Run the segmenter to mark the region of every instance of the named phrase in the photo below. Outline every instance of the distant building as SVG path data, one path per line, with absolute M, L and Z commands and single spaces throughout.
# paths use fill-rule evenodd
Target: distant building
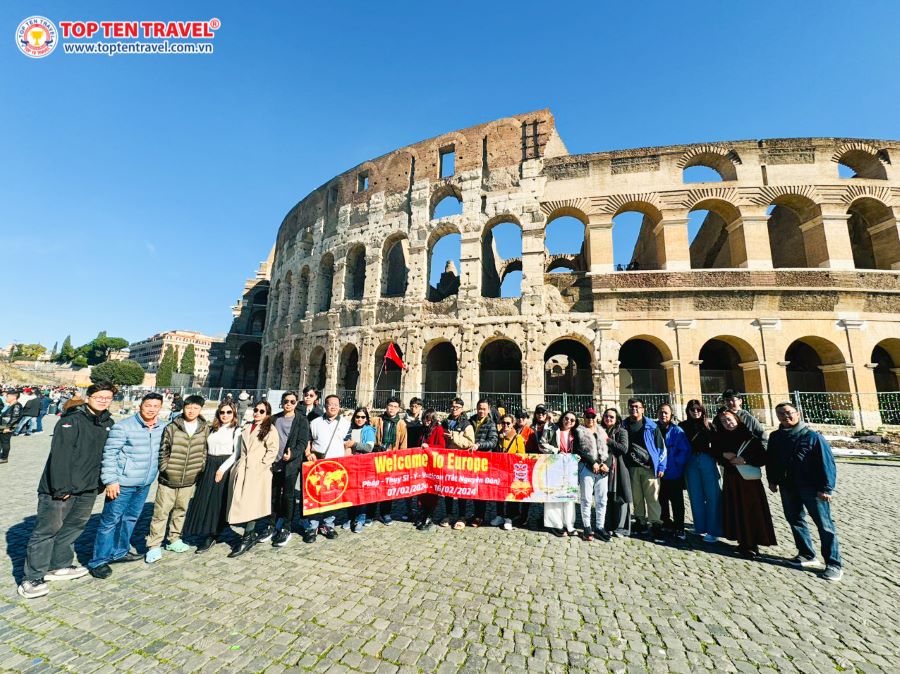
M 266 314 L 270 283 L 269 282 L 274 255 L 274 246 L 266 261 L 260 264 L 254 277 L 247 280 L 241 297 L 232 309 L 233 321 L 230 329 L 224 341 L 214 344 L 210 352 L 210 372 L 208 380 L 209 386 L 239 389 L 250 389 L 257 388 L 259 372 L 262 335 L 266 324 Z
M 108 361 L 122 361 L 130 358 L 130 350 L 127 348 L 115 351 L 111 351 L 108 356 Z
M 195 385 L 204 386 L 209 375 L 209 354 L 211 346 L 222 341 L 198 332 L 176 330 L 157 334 L 147 339 L 133 343 L 129 347 L 129 359 L 138 362 L 149 373 L 156 373 L 168 346 L 174 347 L 177 362 L 180 364 L 183 353 L 189 344 L 193 344 L 195 348 L 195 360 L 194 381 Z

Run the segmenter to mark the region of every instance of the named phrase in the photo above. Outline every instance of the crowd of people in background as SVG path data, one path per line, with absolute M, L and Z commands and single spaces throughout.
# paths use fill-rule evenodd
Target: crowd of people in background
M 581 531 L 576 531 L 576 503 L 542 503 L 542 527 L 561 539 L 577 535 L 587 542 L 633 536 L 675 544 L 687 539 L 684 494 L 687 490 L 698 544 L 717 544 L 721 538 L 737 542 L 737 553 L 752 560 L 776 540 L 763 479 L 773 493 L 778 492 L 799 553 L 790 562 L 799 568 L 819 565 L 805 517 L 808 512 L 819 531 L 826 580 L 838 582 L 844 573 L 829 505 L 837 482 L 832 450 L 823 436 L 809 428 L 791 402 L 777 405 L 779 428 L 770 434 L 743 405 L 740 392 L 725 391 L 720 408 L 710 414 L 699 399 L 687 402 L 685 420 L 677 422 L 671 404 L 660 404 L 651 418 L 641 399 L 629 399 L 624 418 L 615 408 L 562 411 L 556 418 L 545 404 L 532 410 L 508 410 L 482 398 L 470 416 L 461 397 L 453 400 L 445 412 L 427 408 L 415 397 L 405 411 L 399 398 L 389 398 L 380 414 L 361 406 L 346 415 L 336 394 L 320 399 L 315 387 L 283 393 L 277 414 L 266 399 L 253 400 L 246 392 L 220 401 L 210 422 L 201 415 L 206 401 L 199 395 L 178 396 L 167 421 L 162 420 L 163 396 L 155 391 L 142 395 L 137 412 L 116 422 L 108 412 L 117 388 L 106 382 L 89 386 L 84 398 L 63 403 L 38 491 L 37 521 L 29 541 L 20 595 L 30 599 L 48 594 L 48 583 L 82 577 L 110 578 L 115 564 L 142 560 L 153 565 L 168 552 L 204 554 L 221 542 L 232 545 L 227 557 L 240 557 L 261 543 L 283 548 L 291 542 L 298 514 L 304 543 L 338 537 L 337 513 L 303 517 L 297 505 L 298 482 L 303 462 L 420 447 L 520 454 L 571 454 L 578 463 Z M 533 527 L 532 504 L 459 499 L 424 493 L 416 498 L 351 507 L 340 513 L 344 530 L 358 534 L 374 523 L 391 526 L 395 508 L 420 531 L 432 531 L 437 526 L 461 530 L 493 525 L 505 531 Z M 105 495 L 91 558 L 85 567 L 74 565 L 74 541 L 84 530 L 99 492 Z M 136 552 L 132 536 L 154 482 L 156 489 L 145 553 Z M 2 429 L 18 426 L 15 417 L 18 394 L 8 394 Z
M 27 436 L 44 433 L 43 420 L 47 414 L 60 414 L 65 407 L 76 395 L 77 389 L 70 387 L 53 387 L 26 386 L 22 387 L 0 387 L 3 391 L 3 402 L 0 411 L 0 464 L 8 463 L 12 442 L 12 438 L 19 435 Z

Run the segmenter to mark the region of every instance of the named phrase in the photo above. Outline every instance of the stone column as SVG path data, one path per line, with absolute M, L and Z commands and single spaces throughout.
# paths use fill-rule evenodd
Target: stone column
M 688 229 L 688 218 L 680 216 L 665 216 L 656 226 L 653 231 L 655 236 L 657 261 L 659 269 L 673 271 L 689 270 L 691 268 Z
M 460 265 L 460 286 L 458 295 L 460 303 L 478 302 L 480 297 L 481 279 L 481 229 L 477 231 L 463 231 L 461 238 Z
M 588 214 L 588 225 L 586 229 L 587 241 L 586 249 L 587 253 L 587 269 L 589 273 L 600 274 L 614 272 L 613 239 L 613 220 L 610 214 Z
M 461 347 L 458 357 L 458 392 L 466 403 L 466 409 L 471 410 L 477 401 L 480 381 L 479 380 L 478 346 L 476 342 L 475 328 L 470 324 L 464 324 L 461 328 Z
M 865 321 L 857 319 L 842 319 L 837 323 L 844 329 L 848 347 L 848 352 L 853 362 L 845 365 L 846 376 L 850 385 L 850 389 L 854 394 L 855 402 L 859 415 L 860 428 L 875 430 L 882 424 L 877 396 L 877 390 L 874 374 L 874 370 L 868 367 L 870 353 L 866 353 L 866 346 L 863 342 L 862 331 L 865 327 Z M 829 376 L 826 372 L 826 383 Z
M 546 221 L 542 212 L 538 211 L 532 214 L 532 222 L 523 224 L 522 231 L 522 265 L 523 269 L 521 309 L 523 314 L 543 316 L 544 306 L 544 297 L 543 293 L 544 279 L 544 271 L 546 263 L 546 253 L 544 239 Z
M 374 358 L 376 346 L 375 341 L 372 335 L 366 335 L 361 341 L 358 346 L 359 350 L 359 377 L 357 387 L 358 404 L 362 405 L 371 406 L 372 402 L 374 387 Z
M 730 224 L 726 228 L 731 255 L 732 265 L 739 268 L 769 270 L 773 268 L 768 233 L 768 215 L 743 215 Z
M 807 261 L 810 267 L 826 268 L 843 270 L 854 269 L 854 264 L 848 228 L 848 221 L 850 216 L 846 213 L 839 213 L 829 212 L 815 217 L 811 220 L 800 225 L 802 232 Z

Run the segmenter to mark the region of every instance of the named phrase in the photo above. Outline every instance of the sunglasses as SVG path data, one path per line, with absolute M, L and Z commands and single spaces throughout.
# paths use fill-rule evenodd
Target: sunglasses
M 231 410 L 220 410 L 218 413 L 218 414 L 223 415 L 232 415 L 235 413 Z
M 500 423 L 503 426 L 511 426 L 514 424 L 511 422 L 505 421 Z
M 355 415 L 354 418 L 357 419 L 366 419 L 367 421 L 368 417 L 365 415 Z
M 285 400 L 284 399 L 283 404 L 296 405 L 298 401 L 296 400 Z
M 306 393 L 308 394 L 304 394 L 304 398 L 315 398 L 316 396 L 316 394 L 312 393 Z
M 563 421 L 574 422 L 577 420 L 573 417 L 565 417 L 564 416 Z
M 254 409 L 254 414 L 265 414 L 267 413 L 266 409 L 262 408 L 256 408 L 258 409 Z

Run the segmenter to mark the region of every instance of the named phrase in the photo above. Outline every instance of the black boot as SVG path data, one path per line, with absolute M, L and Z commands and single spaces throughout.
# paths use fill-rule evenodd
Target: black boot
M 196 554 L 200 554 L 206 552 L 214 546 L 216 542 L 216 538 L 212 536 L 209 536 L 198 546 L 195 552 Z
M 257 541 L 255 534 L 249 534 L 243 536 L 238 544 L 227 557 L 232 558 L 237 557 L 245 553 L 255 545 Z

